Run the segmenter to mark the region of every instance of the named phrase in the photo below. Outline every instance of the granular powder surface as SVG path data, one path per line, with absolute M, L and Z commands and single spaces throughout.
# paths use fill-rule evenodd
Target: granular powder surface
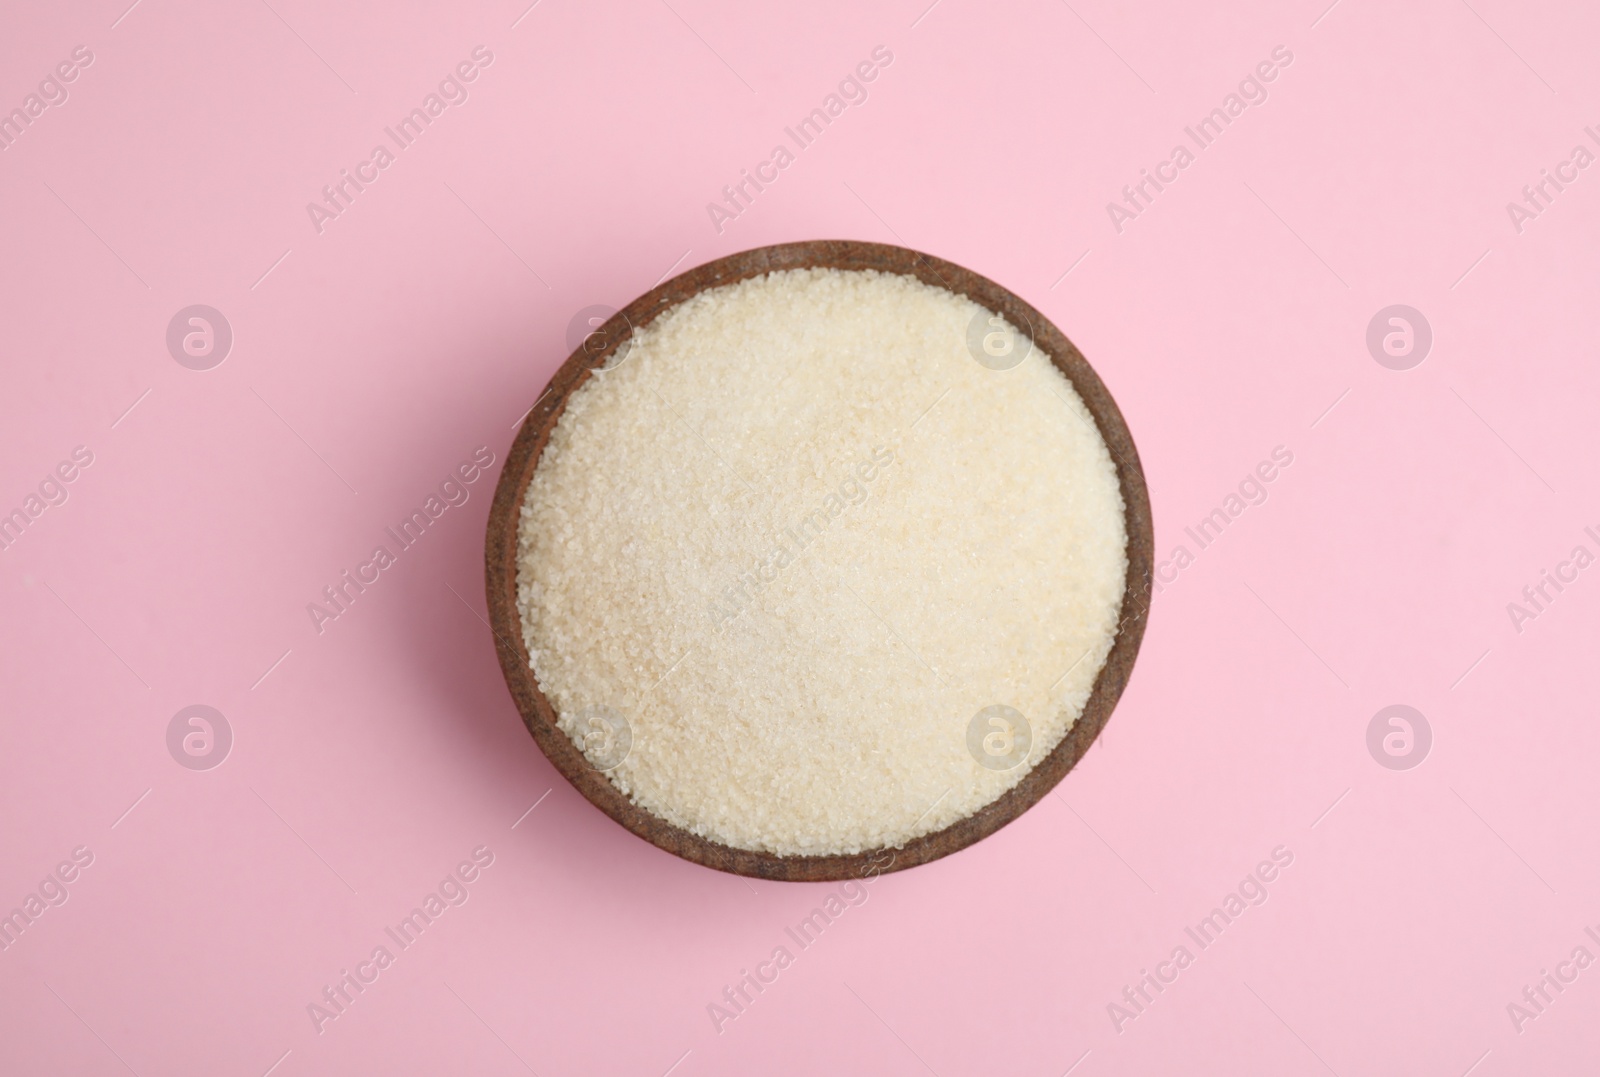
M 1116 635 L 1127 566 L 1124 507 L 1113 463 L 1090 414 L 1068 381 L 1039 350 L 1008 370 L 978 360 L 969 329 L 1004 333 L 1007 327 L 970 299 L 898 274 L 815 269 L 776 272 L 698 294 L 636 332 L 623 360 L 591 377 L 568 401 L 528 487 L 519 524 L 518 604 L 532 668 L 564 731 L 632 802 L 669 822 L 728 846 L 785 855 L 847 854 L 904 843 L 972 814 L 1013 786 L 1055 747 L 1080 714 Z

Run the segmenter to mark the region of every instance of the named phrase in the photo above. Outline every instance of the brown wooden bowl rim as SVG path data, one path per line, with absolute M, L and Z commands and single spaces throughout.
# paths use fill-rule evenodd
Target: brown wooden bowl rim
M 487 602 L 499 660 L 509 691 L 533 738 L 555 767 L 583 796 L 626 829 L 666 851 L 702 865 L 754 878 L 791 881 L 830 881 L 864 877 L 923 864 L 967 847 L 1011 822 L 1048 793 L 1084 755 L 1108 719 L 1131 674 L 1148 617 L 1154 530 L 1146 485 L 1133 439 L 1113 398 L 1078 349 L 1045 316 L 1012 292 L 976 273 L 942 259 L 897 246 L 849 240 L 815 240 L 751 249 L 706 263 L 656 286 L 612 316 L 596 333 L 604 347 L 580 345 L 562 365 L 524 421 L 502 468 L 487 524 L 485 558 Z M 700 291 L 778 270 L 813 267 L 898 272 L 967 296 L 1016 325 L 1052 358 L 1083 399 L 1114 459 L 1124 501 L 1129 563 L 1119 633 L 1078 720 L 1052 751 L 1017 784 L 977 812 L 901 846 L 842 855 L 788 857 L 726 846 L 694 834 L 634 804 L 587 760 L 557 724 L 556 715 L 530 667 L 517 600 L 518 540 L 521 504 L 543 450 L 569 398 L 630 334 Z

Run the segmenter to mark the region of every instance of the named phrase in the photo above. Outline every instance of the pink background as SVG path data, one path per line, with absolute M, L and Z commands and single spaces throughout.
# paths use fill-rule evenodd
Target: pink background
M 1571 1073 L 1600 1056 L 1600 965 L 1584 972 L 1519 1032 L 1506 1006 L 1600 925 L 1595 722 L 1600 573 L 1591 568 L 1518 633 L 1505 608 L 1599 524 L 1592 313 L 1600 250 L 1600 176 L 1586 171 L 1518 234 L 1504 208 L 1600 125 L 1597 20 L 1575 5 L 1479 0 L 1110 4 L 1107 0 L 757 5 L 708 0 L 320 6 L 303 0 L 97 0 L 0 12 L 0 109 L 10 111 L 81 44 L 95 59 L 0 157 L 0 513 L 16 509 L 78 444 L 95 460 L 0 558 L 1 911 L 21 903 L 74 847 L 95 860 L 0 957 L 0 1068 L 9 1074 L 786 1074 Z M 1269 491 L 1158 595 L 1133 681 L 1101 742 L 1060 787 L 1015 824 L 960 855 L 881 880 L 720 1034 L 706 1009 L 834 887 L 753 883 L 679 861 L 630 836 L 581 799 L 540 755 L 510 705 L 482 619 L 481 545 L 494 472 L 320 635 L 305 609 L 480 444 L 499 459 L 565 352 L 568 321 L 585 305 L 622 305 L 670 273 L 748 247 L 821 236 L 899 242 L 973 267 L 1031 300 L 1079 344 L 1116 396 L 1143 453 L 1164 559 L 1275 445 L 1295 454 Z M 478 845 L 495 856 L 469 893 L 319 1034 L 306 1008 Z M 880 44 L 894 57 L 854 106 L 719 235 L 704 208 Z M 319 235 L 304 210 L 480 44 L 495 57 L 453 107 Z M 1294 56 L 1253 106 L 1119 234 L 1105 209 L 1280 44 Z M 1119 1033 L 1108 1007 L 1278 845 L 1295 860 L 1243 916 Z M 215 370 L 186 370 L 166 352 L 168 320 L 198 302 L 221 310 L 236 339 Z M 1396 302 L 1420 309 L 1435 334 L 1426 362 L 1397 373 L 1367 353 L 1368 320 Z M 164 740 L 175 712 L 197 702 L 224 712 L 235 742 L 218 769 L 179 767 Z M 1422 711 L 1435 740 L 1421 767 L 1387 770 L 1366 749 L 1368 720 L 1394 702 Z

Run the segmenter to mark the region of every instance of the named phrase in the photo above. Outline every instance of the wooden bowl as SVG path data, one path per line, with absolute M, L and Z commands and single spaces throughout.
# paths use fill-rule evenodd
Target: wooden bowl
M 671 853 L 709 867 L 755 878 L 796 881 L 825 881 L 859 878 L 922 864 L 962 849 L 1014 820 L 1046 794 L 1086 752 L 1109 717 L 1130 676 L 1147 621 L 1153 556 L 1153 527 L 1145 481 L 1133 440 L 1113 399 L 1079 350 L 1041 313 L 1002 286 L 955 264 L 902 247 L 846 240 L 819 240 L 756 248 L 699 266 L 654 288 L 617 313 L 566 360 L 524 422 L 504 464 L 488 520 L 485 555 L 487 601 L 500 663 L 511 694 L 532 736 L 553 764 L 585 797 L 629 831 Z M 774 271 L 817 267 L 900 273 L 963 295 L 1004 316 L 1050 356 L 1082 397 L 1114 459 L 1126 510 L 1128 570 L 1119 633 L 1080 716 L 1058 745 L 1013 787 L 976 813 L 896 848 L 833 856 L 784 856 L 729 847 L 691 833 L 633 804 L 604 774 L 593 767 L 563 731 L 530 666 L 517 600 L 518 538 L 521 505 L 544 448 L 571 395 L 639 328 L 701 291 Z

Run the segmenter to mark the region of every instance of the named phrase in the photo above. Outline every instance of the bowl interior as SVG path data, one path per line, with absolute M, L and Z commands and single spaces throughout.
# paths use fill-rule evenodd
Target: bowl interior
M 826 881 L 865 877 L 928 862 L 970 845 L 1015 819 L 1047 793 L 1084 755 L 1109 717 L 1130 676 L 1149 614 L 1153 532 L 1147 490 L 1135 446 L 1116 404 L 1097 375 L 1070 341 L 1035 309 L 1001 286 L 957 265 L 901 247 L 839 239 L 785 244 L 746 251 L 695 268 L 645 293 L 607 321 L 564 362 L 524 422 L 502 470 L 488 521 L 485 555 L 487 601 L 499 660 L 509 689 L 528 729 L 551 762 L 585 797 L 628 830 L 674 855 L 717 869 L 758 878 L 795 881 Z M 1128 570 L 1118 633 L 1079 719 L 1050 753 L 1015 786 L 977 812 L 898 847 L 849 855 L 789 857 L 729 847 L 700 837 L 636 806 L 590 763 L 557 724 L 556 715 L 530 667 L 517 601 L 518 537 L 521 504 L 546 444 L 572 393 L 629 342 L 632 332 L 699 292 L 773 271 L 802 268 L 870 269 L 914 276 L 923 282 L 961 294 L 1002 315 L 1049 355 L 1083 400 L 1113 458 L 1124 501 Z

